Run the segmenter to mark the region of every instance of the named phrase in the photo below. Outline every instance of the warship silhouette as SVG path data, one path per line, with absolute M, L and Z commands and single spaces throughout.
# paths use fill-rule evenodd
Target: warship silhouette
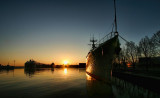
M 109 82 L 111 78 L 112 70 L 112 64 L 114 63 L 115 59 L 118 55 L 121 49 L 120 47 L 120 43 L 118 37 L 119 35 L 117 29 L 116 11 L 116 5 L 115 0 L 114 1 L 114 10 L 115 14 L 114 23 L 113 27 L 112 32 L 103 37 L 99 42 L 98 46 L 94 43 L 98 41 L 94 39 L 94 37 L 89 41 L 92 42 L 92 48 L 89 52 L 86 58 L 86 73 L 91 76 L 97 79 L 107 81 Z

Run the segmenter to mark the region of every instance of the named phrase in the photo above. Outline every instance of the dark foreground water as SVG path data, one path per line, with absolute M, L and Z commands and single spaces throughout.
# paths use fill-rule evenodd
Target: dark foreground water
M 157 93 L 140 87 L 132 84 L 123 80 L 118 79 L 114 77 L 112 77 L 113 82 L 111 83 L 113 84 L 107 84 L 96 80 L 85 74 L 85 69 L 67 68 L 56 68 L 54 69 L 39 69 L 33 70 L 17 69 L 8 71 L 4 70 L 0 70 L 0 98 L 70 98 L 68 97 L 73 98 L 73 97 L 78 98 L 105 98 L 103 97 L 110 98 L 160 98 L 160 94 Z

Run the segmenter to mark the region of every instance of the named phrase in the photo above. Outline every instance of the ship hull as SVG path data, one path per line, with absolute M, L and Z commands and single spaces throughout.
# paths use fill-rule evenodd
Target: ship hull
M 118 38 L 118 36 L 116 36 L 114 37 L 109 40 L 105 42 L 95 49 L 90 51 L 87 56 L 86 69 L 86 73 L 95 78 L 101 80 L 108 81 L 108 83 L 111 79 L 111 73 L 113 60 L 115 59 L 117 54 L 118 54 L 120 50 L 120 46 Z

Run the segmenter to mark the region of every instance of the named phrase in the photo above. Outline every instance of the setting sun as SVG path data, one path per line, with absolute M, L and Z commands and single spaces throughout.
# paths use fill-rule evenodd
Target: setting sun
M 64 62 L 64 65 L 67 65 L 68 63 L 68 61 L 66 59 Z

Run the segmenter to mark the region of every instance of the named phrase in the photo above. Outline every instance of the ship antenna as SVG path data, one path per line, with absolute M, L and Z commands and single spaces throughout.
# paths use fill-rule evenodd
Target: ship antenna
M 95 49 L 96 48 L 95 43 L 96 42 L 98 41 L 94 39 L 94 35 L 93 33 L 93 38 L 89 41 L 92 42 L 92 49 Z
M 114 1 L 114 5 L 115 17 L 115 21 L 114 19 L 115 25 L 115 33 L 113 34 L 118 35 L 117 28 L 117 21 L 116 17 L 117 19 L 116 14 L 116 4 L 115 0 Z

